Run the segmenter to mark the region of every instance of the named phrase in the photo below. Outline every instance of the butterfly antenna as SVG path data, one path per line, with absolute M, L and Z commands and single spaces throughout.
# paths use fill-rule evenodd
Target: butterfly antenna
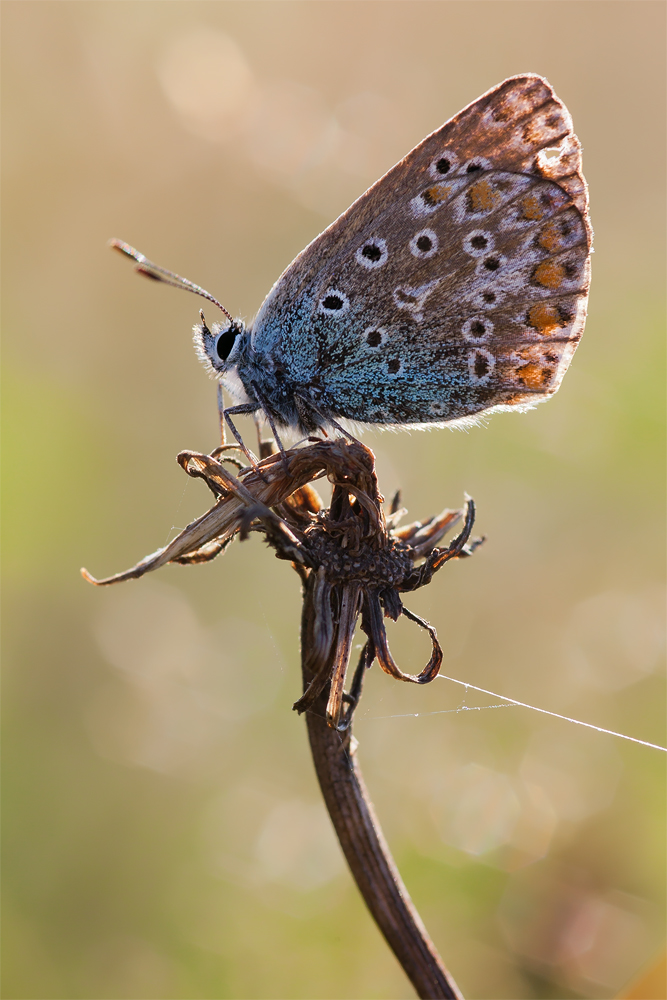
M 213 295 L 200 286 L 177 274 L 151 262 L 147 257 L 125 242 L 117 239 L 110 239 L 109 246 L 126 256 L 132 258 L 136 263 L 135 270 L 142 275 L 170 286 L 191 292 L 204 298 L 216 305 L 229 320 L 233 323 L 233 317 Z

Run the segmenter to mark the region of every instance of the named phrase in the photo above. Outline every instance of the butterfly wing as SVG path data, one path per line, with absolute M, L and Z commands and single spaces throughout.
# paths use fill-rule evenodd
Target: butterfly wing
M 301 393 L 328 416 L 406 425 L 450 421 L 493 409 L 533 405 L 556 391 L 583 331 L 588 291 L 591 235 L 586 184 L 582 174 L 580 147 L 567 110 L 541 76 L 523 76 L 504 81 L 420 143 L 302 252 L 282 275 L 262 307 L 253 326 L 253 347 L 276 358 Z

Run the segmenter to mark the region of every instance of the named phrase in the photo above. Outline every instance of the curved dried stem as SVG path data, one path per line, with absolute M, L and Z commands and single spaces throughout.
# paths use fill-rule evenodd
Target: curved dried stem
M 325 803 L 352 874 L 370 912 L 420 998 L 461 998 L 461 994 L 434 946 L 401 878 L 378 822 L 361 773 L 350 727 L 343 733 L 327 724 L 326 713 L 330 693 L 328 684 L 321 692 L 306 715 L 310 745 L 316 772 Z M 316 631 L 316 578 L 313 574 L 305 588 L 302 621 L 302 663 L 304 692 L 313 680 L 311 660 L 307 654 L 312 645 Z M 329 655 L 329 671 L 333 671 L 335 654 L 333 649 Z

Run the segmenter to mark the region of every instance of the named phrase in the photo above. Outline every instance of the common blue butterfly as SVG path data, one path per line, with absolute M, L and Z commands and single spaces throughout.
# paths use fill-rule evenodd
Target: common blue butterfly
M 301 252 L 276 282 L 250 326 L 229 317 L 226 323 L 195 326 L 195 348 L 212 375 L 240 402 L 226 413 L 263 411 L 273 427 L 293 427 L 306 434 L 344 420 L 388 426 L 419 427 L 469 422 L 478 415 L 499 410 L 530 408 L 556 392 L 583 332 L 589 287 L 591 242 L 587 186 L 581 170 L 581 150 L 568 112 L 547 81 L 536 75 L 521 75 L 502 82 L 426 138 Z M 141 271 L 163 280 L 166 274 L 124 244 L 114 244 L 139 261 Z M 184 285 L 213 299 L 196 286 L 178 279 Z

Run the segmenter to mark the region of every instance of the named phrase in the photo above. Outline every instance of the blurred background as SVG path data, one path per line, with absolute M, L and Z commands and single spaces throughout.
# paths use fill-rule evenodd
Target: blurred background
M 509 75 L 530 71 L 545 74 L 569 108 L 584 148 L 596 247 L 587 331 L 558 397 L 528 415 L 502 414 L 470 432 L 369 434 L 385 496 L 400 486 L 411 517 L 425 517 L 472 494 L 487 543 L 471 560 L 450 565 L 407 605 L 436 625 L 445 650 L 444 673 L 510 697 L 652 742 L 664 744 L 663 657 L 665 7 L 655 2 L 95 2 L 3 2 L 4 639 L 4 996 L 10 998 L 402 998 L 412 990 L 357 897 L 319 800 L 302 721 L 290 709 L 299 692 L 297 576 L 254 537 L 207 566 L 169 568 L 116 589 L 96 590 L 81 581 L 80 565 L 99 577 L 124 569 L 161 545 L 210 504 L 206 487 L 185 477 L 173 459 L 180 449 L 210 450 L 217 442 L 215 388 L 195 358 L 190 335 L 200 302 L 142 280 L 105 245 L 115 235 L 209 289 L 235 314 L 251 319 L 278 274 L 303 247 L 413 145 L 476 97 Z M 357 717 L 360 760 L 383 827 L 416 905 L 466 998 L 612 997 L 657 960 L 663 934 L 664 754 L 518 707 L 460 711 L 500 703 L 442 680 L 420 690 L 396 683 L 373 667 Z M 388 627 L 392 651 L 404 670 L 417 671 L 429 656 L 428 638 L 406 621 Z

